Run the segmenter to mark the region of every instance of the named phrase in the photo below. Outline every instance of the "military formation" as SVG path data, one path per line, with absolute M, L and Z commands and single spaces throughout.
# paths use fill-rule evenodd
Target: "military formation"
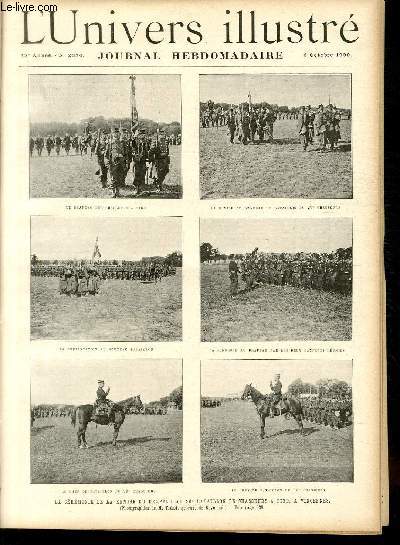
M 322 396 L 310 396 L 308 397 L 302 397 L 301 402 L 303 411 L 304 419 L 310 422 L 320 424 L 334 428 L 341 428 L 351 424 L 352 416 L 352 401 L 350 397 L 343 397 L 339 399 L 320 397 Z
M 300 252 L 295 254 L 287 253 L 265 253 L 256 248 L 251 253 L 247 253 L 241 260 L 232 258 L 229 264 L 230 289 L 232 297 L 237 295 L 239 290 L 239 274 L 249 290 L 260 284 L 268 284 L 282 286 L 291 286 L 306 289 L 313 289 L 337 292 L 343 294 L 350 294 L 352 289 L 352 265 L 351 248 L 341 249 L 331 253 L 306 253 Z
M 202 398 L 201 401 L 201 407 L 204 408 L 215 408 L 221 406 L 222 401 L 220 399 L 208 398 Z
M 167 135 L 164 130 L 157 130 L 154 134 L 150 134 L 144 129 L 131 130 L 121 127 L 114 127 L 112 131 L 102 130 L 93 131 L 88 123 L 82 135 L 74 134 L 38 136 L 30 136 L 30 156 L 36 152 L 40 158 L 45 148 L 48 157 L 55 151 L 55 156 L 59 156 L 63 148 L 68 156 L 72 151 L 76 155 L 88 155 L 95 156 L 98 164 L 96 174 L 102 188 L 111 188 L 113 198 L 119 197 L 121 188 L 125 187 L 128 171 L 132 170 L 133 183 L 138 195 L 151 187 L 160 192 L 163 190 L 163 184 L 170 167 L 170 156 L 169 145 L 181 145 L 181 133 Z
M 62 417 L 63 418 L 72 416 L 75 407 L 71 405 L 64 406 L 54 405 L 39 405 L 31 407 L 31 418 L 37 419 L 42 418 Z
M 31 275 L 38 277 L 55 277 L 59 278 L 59 288 L 60 294 L 70 296 L 74 295 L 78 296 L 91 295 L 95 295 L 99 293 L 101 282 L 107 280 L 138 280 L 144 282 L 161 282 L 163 277 L 171 276 L 176 274 L 176 268 L 167 263 L 157 263 L 153 261 L 147 262 L 133 262 L 123 265 L 115 265 L 93 264 L 84 265 L 46 264 L 35 264 L 31 265 Z
M 294 112 L 283 112 L 277 111 L 267 106 L 254 106 L 250 103 L 246 103 L 225 109 L 209 100 L 206 107 L 202 109 L 200 116 L 201 128 L 227 126 L 230 143 L 254 144 L 259 143 L 272 143 L 274 139 L 274 124 L 277 120 L 286 119 L 292 119 L 297 121 L 297 134 L 304 151 L 312 144 L 316 145 L 315 151 L 333 151 L 338 149 L 338 144 L 341 138 L 340 129 L 341 114 L 334 105 L 330 104 L 326 106 L 320 105 L 315 108 L 309 106 L 302 106 Z

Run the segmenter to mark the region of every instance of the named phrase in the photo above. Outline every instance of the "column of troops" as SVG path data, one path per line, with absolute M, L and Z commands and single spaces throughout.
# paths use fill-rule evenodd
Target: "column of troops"
M 42 405 L 38 406 L 31 407 L 31 416 L 35 419 L 53 417 L 69 417 L 73 414 L 75 407 L 67 405 L 68 406 L 53 406 Z
M 81 137 L 76 134 L 72 136 L 67 133 L 64 137 L 49 135 L 45 138 L 39 136 L 30 138 L 30 153 L 32 157 L 35 148 L 40 157 L 45 146 L 49 157 L 54 148 L 58 157 L 63 147 L 67 156 L 72 148 L 76 154 L 90 154 L 96 156 L 99 168 L 96 173 L 103 188 L 111 186 L 113 193 L 113 197 L 119 197 L 121 188 L 125 187 L 126 177 L 132 167 L 135 188 L 139 194 L 148 186 L 153 184 L 157 190 L 162 191 L 164 180 L 169 171 L 170 161 L 169 145 L 181 145 L 181 134 L 172 134 L 168 136 L 163 129 L 150 136 L 144 128 L 134 132 L 116 127 L 112 131 L 100 130 L 93 132 L 87 127 Z
M 247 254 L 240 260 L 232 259 L 229 264 L 229 273 L 231 285 L 231 295 L 237 295 L 239 286 L 239 273 L 246 285 L 247 289 L 251 289 L 258 284 L 269 284 L 281 286 L 291 286 L 306 289 L 313 289 L 337 292 L 344 294 L 350 294 L 352 289 L 352 266 L 351 249 L 345 249 L 330 253 L 298 253 L 294 254 L 286 253 L 279 254 L 275 253 L 262 253 L 257 248 L 252 252 Z
M 311 397 L 302 398 L 301 401 L 303 411 L 304 419 L 310 422 L 316 423 L 335 428 L 341 428 L 351 424 L 352 412 L 352 402 L 351 398 L 345 397 L 338 399 L 327 398 L 316 396 L 309 396 Z
M 220 399 L 206 398 L 202 398 L 201 401 L 201 407 L 204 408 L 213 408 L 221 406 L 221 402 L 222 403 Z
M 341 114 L 334 105 L 330 104 L 325 107 L 321 104 L 315 110 L 309 106 L 302 106 L 295 112 L 278 112 L 267 106 L 254 106 L 246 104 L 225 109 L 221 106 L 215 106 L 212 101 L 208 101 L 207 106 L 201 113 L 201 124 L 202 128 L 228 126 L 230 143 L 240 142 L 245 145 L 251 143 L 272 143 L 274 139 L 274 124 L 276 120 L 292 119 L 297 121 L 297 134 L 304 151 L 310 144 L 317 143 L 316 151 L 335 150 L 341 137 L 340 130 Z

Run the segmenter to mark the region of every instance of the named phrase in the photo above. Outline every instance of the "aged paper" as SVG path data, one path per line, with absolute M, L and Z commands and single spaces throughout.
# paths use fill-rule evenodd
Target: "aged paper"
M 1 522 L 3 527 L 366 533 L 379 533 L 387 520 L 386 408 L 384 381 L 382 239 L 382 111 L 383 1 L 377 0 L 266 3 L 165 1 L 76 3 L 64 0 L 53 4 L 2 3 L 2 112 L 1 176 L 2 186 L 2 361 Z

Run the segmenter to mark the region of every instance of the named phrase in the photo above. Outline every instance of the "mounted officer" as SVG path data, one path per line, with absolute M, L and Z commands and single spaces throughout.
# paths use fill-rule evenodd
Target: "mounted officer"
M 270 416 L 272 419 L 275 415 L 275 409 L 278 404 L 282 399 L 282 384 L 280 380 L 280 374 L 275 374 L 273 379 L 270 383 L 270 388 L 272 392 L 272 399 L 270 407 Z
M 106 388 L 104 380 L 100 379 L 98 382 L 98 386 L 96 392 L 96 400 L 94 403 L 94 410 L 96 416 L 103 415 L 109 415 L 111 411 L 113 404 L 112 400 L 106 399 L 110 391 L 110 387 L 108 385 Z

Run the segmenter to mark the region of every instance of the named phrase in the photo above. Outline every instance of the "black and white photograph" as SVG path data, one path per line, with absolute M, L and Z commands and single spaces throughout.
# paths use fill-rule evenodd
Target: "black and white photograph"
M 114 75 L 96 74 L 48 75 L 29 75 L 30 155 L 30 197 L 35 198 L 138 198 L 177 199 L 182 197 L 181 164 L 181 87 L 179 75 Z
M 156 359 L 114 360 L 100 359 L 84 361 L 34 362 L 31 371 L 31 482 L 35 484 L 68 483 L 150 483 L 180 482 L 182 478 L 182 360 Z
M 352 398 L 352 361 L 323 360 L 208 360 L 201 363 L 201 454 L 203 482 L 353 482 L 353 421 Z
M 242 219 L 202 219 L 200 223 L 201 301 L 201 341 L 214 342 L 261 341 L 351 341 L 352 331 L 352 218 L 274 219 Z
M 174 217 L 119 218 L 32 216 L 31 221 L 31 251 L 30 262 L 31 284 L 31 340 L 126 341 L 179 341 L 182 337 L 182 287 L 181 218 Z
M 351 74 L 228 74 L 224 75 L 200 75 L 200 193 L 202 199 L 243 198 L 297 198 L 320 199 L 352 199 Z

